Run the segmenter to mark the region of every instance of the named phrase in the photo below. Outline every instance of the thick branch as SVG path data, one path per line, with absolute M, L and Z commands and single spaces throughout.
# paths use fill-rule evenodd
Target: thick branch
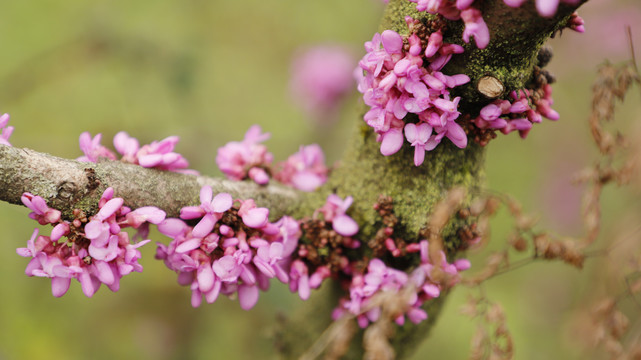
M 140 166 L 114 161 L 105 161 L 98 163 L 86 163 L 56 157 L 31 150 L 0 145 L 0 200 L 21 205 L 20 197 L 26 191 L 44 198 L 51 207 L 61 210 L 66 217 L 71 217 L 72 210 L 78 208 L 90 214 L 96 211 L 99 198 L 106 187 L 113 187 L 116 196 L 125 199 L 125 204 L 133 209 L 143 206 L 155 206 L 165 210 L 170 217 L 178 217 L 181 207 L 199 204 L 199 192 L 203 185 L 210 185 L 215 192 L 229 192 L 233 197 L 242 199 L 253 198 L 259 206 L 268 207 L 273 218 L 277 218 L 289 211 L 299 199 L 299 193 L 291 189 L 276 185 L 261 187 L 251 182 L 241 182 L 148 169 Z
M 490 31 L 490 44 L 484 49 L 477 49 L 472 39 L 468 45 L 461 38 L 463 27 L 462 21 L 448 21 L 448 29 L 444 35 L 444 41 L 461 45 L 465 48 L 464 53 L 453 57 L 444 70 L 445 73 L 452 74 L 464 73 L 470 77 L 470 84 L 455 89 L 455 96 L 462 96 L 461 105 L 485 105 L 489 98 L 478 91 L 478 83 L 484 76 L 490 76 L 500 81 L 504 89 L 503 96 L 511 91 L 523 88 L 530 79 L 539 49 L 555 33 L 564 27 L 570 15 L 586 0 L 582 0 L 576 5 L 572 6 L 561 1 L 557 12 L 553 17 L 547 18 L 542 17 L 537 13 L 534 0 L 527 1 L 519 8 L 508 7 L 503 0 L 485 0 L 476 2 Z M 406 0 L 390 0 L 389 4 L 381 25 L 381 31 L 389 28 L 405 35 L 408 29 L 403 17 L 408 16 L 421 20 L 436 17 L 426 12 L 419 12 L 415 10 L 416 5 Z
M 358 118 L 355 131 L 339 168 L 335 170 L 324 192 L 319 192 L 317 200 L 308 204 L 312 208 L 321 204 L 328 191 L 333 191 L 342 196 L 353 196 L 355 200 L 350 213 L 360 224 L 359 238 L 367 243 L 381 227 L 380 218 L 373 207 L 379 195 L 391 196 L 394 202 L 394 211 L 400 222 L 394 234 L 408 241 L 418 241 L 421 228 L 425 227 L 436 203 L 454 186 L 463 187 L 469 195 L 478 194 L 483 182 L 483 170 L 484 150 L 472 142 L 463 150 L 444 140 L 436 149 L 426 154 L 425 162 L 419 167 L 413 165 L 413 150 L 406 143 L 398 153 L 388 157 L 382 156 L 372 130 Z M 531 0 L 519 9 L 508 8 L 501 0 L 480 0 L 482 15 L 490 28 L 491 40 L 487 50 L 478 50 L 473 43 L 465 45 L 460 38 L 463 28 L 461 22 L 448 22 L 446 42 L 464 44 L 466 51 L 460 56 L 455 56 L 443 71 L 448 74 L 466 73 L 472 81 L 455 95 L 463 97 L 459 109 L 464 114 L 477 115 L 480 107 L 492 101 L 477 90 L 477 83 L 484 76 L 490 75 L 502 82 L 504 94 L 523 87 L 531 78 L 537 55 L 541 46 L 552 34 L 566 23 L 574 8 L 563 4 L 555 17 L 548 19 L 539 17 Z M 287 359 L 297 357 L 309 347 L 329 322 L 329 314 L 319 314 L 319 310 L 329 306 L 317 305 L 306 308 L 285 325 L 282 334 L 281 351 Z M 417 326 L 407 323 L 398 329 L 392 343 L 398 357 L 407 356 L 428 333 L 440 311 L 445 294 L 441 294 L 438 301 L 425 303 L 430 319 Z M 388 28 L 407 35 L 405 16 L 421 19 L 435 16 L 415 10 L 415 4 L 405 0 L 390 0 L 379 33 Z M 469 220 L 455 219 L 441 232 L 451 257 L 460 239 L 456 233 Z M 324 299 L 314 299 L 320 303 L 336 304 L 339 292 L 327 292 Z M 363 348 L 357 342 L 350 351 L 350 358 L 359 358 Z

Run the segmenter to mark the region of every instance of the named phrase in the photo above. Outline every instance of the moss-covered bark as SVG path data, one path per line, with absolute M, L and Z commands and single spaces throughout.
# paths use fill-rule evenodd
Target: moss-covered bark
M 484 149 L 472 142 L 464 149 L 459 149 L 446 139 L 433 151 L 426 153 L 425 161 L 419 168 L 413 165 L 413 148 L 405 144 L 399 152 L 387 158 L 381 155 L 372 129 L 359 118 L 346 152 L 340 164 L 323 190 L 311 196 L 304 206 L 307 211 L 321 205 L 328 193 L 334 192 L 343 197 L 352 196 L 355 200 L 349 212 L 360 224 L 359 239 L 366 241 L 374 235 L 380 226 L 380 219 L 373 206 L 380 195 L 392 196 L 394 203 L 394 211 L 400 222 L 394 234 L 410 241 L 419 239 L 419 231 L 425 226 L 433 208 L 449 189 L 457 186 L 466 188 L 469 202 L 483 184 Z M 479 109 L 491 101 L 476 88 L 479 78 L 489 75 L 499 80 L 505 87 L 504 96 L 513 90 L 521 89 L 530 80 L 539 50 L 548 38 L 564 25 L 575 8 L 562 4 L 556 16 L 548 19 L 541 18 L 536 12 L 533 1 L 518 9 L 509 8 L 500 0 L 484 0 L 480 7 L 491 34 L 490 46 L 482 50 L 477 49 L 473 42 L 466 44 L 460 39 L 464 27 L 458 22 L 448 22 L 448 29 L 445 33 L 445 42 L 462 44 L 466 50 L 464 54 L 454 57 L 443 71 L 447 74 L 467 73 L 471 80 L 469 84 L 456 89 L 455 96 L 462 96 L 459 109 L 462 113 L 477 116 Z M 340 291 L 324 291 L 314 301 L 314 306 L 307 307 L 283 325 L 280 341 L 280 350 L 285 358 L 297 358 L 308 348 L 328 324 L 329 313 L 322 314 L 337 302 Z M 417 326 L 410 324 L 398 328 L 391 342 L 399 358 L 409 354 L 428 333 L 439 313 L 445 297 L 444 293 L 440 298 L 425 305 L 430 318 Z M 416 5 L 406 0 L 390 0 L 379 30 L 391 29 L 407 35 L 406 15 L 420 20 L 435 16 L 414 10 Z M 458 220 L 444 229 L 443 236 L 447 242 L 456 239 L 456 231 L 465 224 L 463 220 Z M 363 355 L 360 343 L 355 342 L 345 358 L 359 358 Z

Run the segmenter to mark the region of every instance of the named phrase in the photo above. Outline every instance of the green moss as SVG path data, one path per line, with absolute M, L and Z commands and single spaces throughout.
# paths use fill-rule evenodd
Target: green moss
M 420 229 L 426 225 L 428 217 L 434 206 L 452 186 L 462 186 L 468 188 L 476 188 L 482 175 L 483 149 L 472 143 L 465 149 L 459 149 L 446 140 L 433 151 L 427 153 L 424 164 L 417 168 L 413 163 L 413 148 L 405 145 L 397 154 L 387 157 L 381 155 L 379 149 L 380 144 L 374 140 L 373 132 L 369 129 L 369 135 L 353 137 L 348 153 L 344 158 L 340 168 L 335 171 L 328 186 L 342 196 L 352 196 L 356 199 L 349 213 L 362 225 L 358 236 L 364 239 L 372 238 L 377 231 L 376 222 L 380 219 L 373 206 L 380 195 L 391 196 L 394 201 L 394 210 L 401 223 L 400 227 L 404 235 L 408 235 L 408 239 L 415 239 Z
M 390 0 L 387 7 L 385 14 L 381 22 L 380 29 L 381 33 L 383 30 L 390 29 L 402 34 L 407 34 L 408 32 L 407 25 L 405 21 L 405 16 L 410 16 L 415 19 L 421 19 L 431 15 L 424 12 L 418 12 L 416 9 L 416 5 L 405 0 Z

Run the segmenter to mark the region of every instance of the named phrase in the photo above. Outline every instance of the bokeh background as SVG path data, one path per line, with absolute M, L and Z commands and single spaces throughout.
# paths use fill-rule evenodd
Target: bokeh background
M 290 0 L 268 1 L 175 0 L 99 1 L 69 0 L 1 1 L 0 6 L 0 111 L 10 113 L 15 131 L 10 143 L 67 158 L 79 157 L 78 137 L 81 132 L 101 133 L 107 147 L 114 134 L 123 129 L 145 144 L 174 134 L 182 138 L 176 150 L 190 160 L 191 167 L 209 175 L 220 175 L 214 161 L 217 148 L 232 140 L 240 140 L 248 127 L 257 123 L 273 135 L 267 143 L 277 160 L 283 160 L 302 144 L 320 143 L 330 164 L 338 160 L 358 115 L 358 97 L 354 93 L 343 102 L 338 121 L 330 125 L 311 121 L 289 93 L 290 63 L 299 48 L 310 45 L 339 44 L 352 50 L 356 59 L 363 54 L 362 44 L 375 33 L 384 5 L 376 0 Z M 125 277 L 117 294 L 103 287 L 92 299 L 85 298 L 76 281 L 64 298 L 53 298 L 48 280 L 24 276 L 27 260 L 15 254 L 15 248 L 25 246 L 34 225 L 22 207 L 0 203 L 0 274 L 0 359 L 273 359 L 272 340 L 276 314 L 302 305 L 297 296 L 275 282 L 272 291 L 262 294 L 259 303 L 250 313 L 240 309 L 237 303 L 222 297 L 214 304 L 191 309 L 189 289 L 177 285 L 176 276 L 153 257 L 155 250 L 150 244 L 142 249 L 144 273 Z M 530 211 L 540 215 L 542 225 L 569 234 L 580 232 L 580 189 L 569 184 L 573 173 L 591 164 L 595 156 L 586 122 L 590 106 L 590 90 L 598 65 L 608 59 L 614 63 L 631 58 L 623 24 L 631 24 L 634 41 L 641 57 L 641 6 L 637 0 L 591 1 L 579 11 L 586 21 L 586 34 L 567 31 L 552 41 L 555 57 L 549 67 L 559 79 L 554 88 L 555 107 L 562 120 L 536 125 L 526 142 L 514 135 L 492 141 L 487 152 L 487 188 L 512 194 Z M 517 359 L 583 359 L 594 354 L 584 349 L 573 320 L 594 300 L 608 291 L 597 280 L 604 266 L 593 260 L 581 271 L 557 263 L 537 263 L 490 280 L 483 288 L 490 299 L 504 305 L 515 343 Z M 458 313 L 470 291 L 456 288 L 432 333 L 412 358 L 466 359 L 470 342 L 476 323 Z M 600 246 L 617 234 L 622 221 L 638 225 L 639 194 L 608 190 L 605 194 L 605 226 Z M 635 90 L 619 113 L 619 123 L 624 132 L 641 119 L 639 92 Z M 494 248 L 503 246 L 510 222 L 501 215 L 493 225 Z M 474 270 L 485 260 L 482 254 L 470 254 Z M 167 241 L 156 234 L 154 240 Z M 624 279 L 611 279 L 616 285 Z

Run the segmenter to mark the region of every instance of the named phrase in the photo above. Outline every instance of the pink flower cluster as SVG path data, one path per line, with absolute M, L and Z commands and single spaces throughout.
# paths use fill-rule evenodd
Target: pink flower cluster
M 253 125 L 247 132 L 242 142 L 233 141 L 218 149 L 216 161 L 220 169 L 228 178 L 238 181 L 249 178 L 261 186 L 269 183 L 271 173 L 274 178 L 283 183 L 304 191 L 314 191 L 326 182 L 328 170 L 324 163 L 324 155 L 321 148 L 317 145 L 301 146 L 299 152 L 292 155 L 285 161 L 276 165 L 276 171 L 272 169 L 273 155 L 268 151 L 266 146 L 260 143 L 268 139 L 270 135 L 269 133 L 262 133 L 259 125 Z
M 386 30 L 381 34 L 376 33 L 371 41 L 364 43 L 367 53 L 358 64 L 365 73 L 357 73 L 359 80 L 358 90 L 362 93 L 364 101 L 370 108 L 363 118 L 377 133 L 382 155 L 389 156 L 400 150 L 404 141 L 403 129 L 408 142 L 415 147 L 414 163 L 418 167 L 423 161 L 425 151 L 433 150 L 445 136 L 458 147 L 464 149 L 467 145 L 467 135 L 461 126 L 454 121 L 461 115 L 457 110 L 459 98 L 450 99 L 449 89 L 469 82 L 469 76 L 462 74 L 450 76 L 443 74 L 440 70 L 446 65 L 453 55 L 464 51 L 460 45 L 443 43 L 443 37 L 440 29 L 430 35 L 425 48 L 421 46 L 421 39 L 414 33 L 405 39 L 393 30 Z M 419 124 L 407 123 L 403 120 L 408 113 L 418 114 Z M 414 20 L 407 18 L 410 28 L 415 24 Z M 405 50 L 404 41 L 408 43 L 408 51 Z
M 298 223 L 290 217 L 284 217 L 274 224 L 268 221 L 269 209 L 256 207 L 253 200 L 233 200 L 229 194 L 221 193 L 214 196 L 211 187 L 203 186 L 200 195 L 201 205 L 186 207 L 181 210 L 181 219 L 169 218 L 158 225 L 159 231 L 173 239 L 168 246 L 158 243 L 156 258 L 163 260 L 168 268 L 178 273 L 178 281 L 181 285 L 190 286 L 192 292 L 191 305 L 197 307 L 201 304 L 203 295 L 208 303 L 213 303 L 220 294 L 231 296 L 237 294 L 241 308 L 247 310 L 252 308 L 258 300 L 260 290 L 268 290 L 270 279 L 275 277 L 285 284 L 297 276 L 296 271 L 290 268 L 290 256 L 297 248 L 300 231 Z M 192 227 L 182 220 L 194 220 L 199 219 L 196 225 Z
M 343 200 L 337 194 L 330 194 L 327 199 L 325 204 L 321 208 L 316 211 L 316 214 L 320 213 L 323 214 L 323 219 L 327 222 L 331 222 L 334 231 L 343 236 L 350 237 L 356 234 L 359 229 L 358 224 L 350 217 L 346 213 L 347 209 L 351 206 L 353 199 L 350 195 Z
M 113 198 L 113 188 L 108 188 L 103 194 L 100 200 L 98 213 L 88 219 L 77 218 L 70 222 L 62 220 L 60 211 L 49 208 L 43 198 L 25 192 L 21 198 L 24 205 L 33 211 L 28 216 L 43 225 L 50 224 L 55 225 L 49 236 L 38 235 L 37 228 L 25 247 L 16 249 L 19 255 L 32 258 L 25 271 L 28 276 L 34 276 L 51 278 L 53 296 L 60 297 L 68 291 L 72 277 L 81 282 L 82 292 L 90 298 L 103 283 L 113 291 L 118 291 L 120 284 L 120 278 L 134 271 L 141 272 L 143 267 L 137 262 L 141 255 L 137 249 L 151 240 L 145 240 L 132 244 L 127 233 L 121 228 L 130 227 L 139 229 L 139 235 L 146 237 L 148 223 L 157 224 L 164 220 L 165 214 L 162 210 L 152 207 L 145 207 L 132 211 L 123 204 L 123 198 Z
M 333 230 L 342 236 L 342 247 L 349 249 L 356 249 L 361 246 L 361 242 L 351 237 L 359 231 L 358 224 L 350 217 L 345 213 L 354 200 L 349 195 L 345 200 L 334 194 L 330 194 L 327 199 L 325 204 L 314 213 L 314 219 L 321 213 L 323 216 L 323 221 L 331 225 Z M 310 274 L 310 268 L 302 259 L 306 258 L 309 254 L 306 248 L 300 248 L 297 254 L 300 257 L 292 262 L 291 271 L 291 278 L 289 284 L 291 292 L 298 292 L 301 299 L 308 300 L 310 293 L 310 289 L 314 289 L 319 288 L 324 280 L 330 277 L 332 273 L 329 267 L 325 265 L 317 266 L 315 270 Z M 352 274 L 351 265 L 347 257 L 341 255 L 340 264 L 340 270 L 347 275 Z
M 258 184 L 263 185 L 269 183 L 269 174 L 264 170 L 270 167 L 273 160 L 273 155 L 268 151 L 266 146 L 260 143 L 270 138 L 270 133 L 261 134 L 261 129 L 259 125 L 253 125 L 246 133 L 242 142 L 233 141 L 218 149 L 216 158 L 216 162 L 221 171 L 230 179 L 238 181 L 243 180 L 249 177 Z
M 536 4 L 535 4 L 537 11 L 541 16 L 546 17 L 551 17 L 556 14 L 559 3 L 562 2 L 572 5 L 577 5 L 579 2 L 579 0 L 536 0 Z M 504 0 L 505 4 L 511 7 L 520 7 L 526 0 Z
M 2 131 L 0 135 L 0 144 L 2 145 L 10 146 L 12 145 L 8 142 L 9 138 L 13 132 L 14 128 L 13 126 L 7 126 L 10 119 L 10 115 L 6 113 L 1 116 L 0 117 L 0 127 Z
M 469 36 L 474 35 L 477 47 L 481 49 L 486 47 L 489 42 L 489 31 L 481 15 L 480 11 L 472 6 L 475 0 L 458 0 L 454 1 L 446 0 L 408 0 L 417 4 L 416 9 L 419 11 L 426 11 L 431 14 L 439 14 L 449 20 L 463 20 L 465 24 L 463 39 L 467 44 L 469 41 Z M 577 5 L 580 0 L 536 0 L 536 8 L 538 13 L 544 17 L 551 17 L 556 14 L 559 3 L 562 2 L 572 5 Z M 503 0 L 505 4 L 513 8 L 520 7 L 526 0 Z
M 344 47 L 336 45 L 324 45 L 306 49 L 297 55 L 292 63 L 290 87 L 292 95 L 311 118 L 321 125 L 337 121 L 337 112 L 341 101 L 353 90 L 354 80 L 352 76 L 354 59 L 349 51 Z
M 566 25 L 566 27 L 570 28 L 572 30 L 580 33 L 584 33 L 585 32 L 584 21 L 578 14 L 578 12 L 574 11 L 571 15 Z
M 121 161 L 142 166 L 148 168 L 154 168 L 160 170 L 177 172 L 196 175 L 199 173 L 194 170 L 186 169 L 189 166 L 187 160 L 177 153 L 173 151 L 179 140 L 178 136 L 171 136 L 159 141 L 155 141 L 150 144 L 141 147 L 137 139 L 129 136 L 125 131 L 117 133 L 114 138 L 113 143 L 116 150 L 122 156 Z M 79 142 L 80 148 L 85 155 L 77 159 L 78 161 L 89 162 L 96 162 L 101 158 L 116 160 L 117 156 L 110 150 L 100 144 L 101 138 L 101 133 L 92 138 L 89 132 L 85 132 L 80 135 Z
M 256 304 L 260 290 L 268 290 L 271 278 L 275 278 L 286 284 L 304 300 L 309 298 L 311 289 L 318 288 L 331 274 L 328 266 L 318 266 L 312 273 L 303 258 L 308 254 L 302 248 L 298 250 L 301 233 L 300 222 L 286 216 L 274 223 L 268 221 L 269 209 L 257 207 L 253 200 L 233 200 L 228 193 L 213 194 L 211 187 L 203 186 L 200 195 L 201 205 L 182 208 L 180 219 L 169 218 L 158 225 L 159 231 L 172 239 L 169 245 L 158 243 L 156 258 L 163 260 L 168 268 L 177 272 L 179 285 L 190 286 L 192 293 L 191 306 L 200 307 L 203 296 L 208 303 L 214 303 L 220 294 L 232 297 L 237 294 L 241 308 L 248 310 Z M 351 198 L 343 200 L 333 194 L 319 211 L 323 213 L 326 221 L 332 222 L 336 231 L 348 237 L 358 232 L 358 225 L 345 212 L 351 203 Z M 350 238 L 348 242 L 353 249 L 361 246 L 359 242 Z
M 518 131 L 522 138 L 526 137 L 534 123 L 540 123 L 543 116 L 551 120 L 559 120 L 559 114 L 551 108 L 553 101 L 551 96 L 552 92 L 552 88 L 550 84 L 545 84 L 542 88 L 543 95 L 539 97 L 530 97 L 530 91 L 526 89 L 517 92 L 515 91 L 510 94 L 511 100 L 496 100 L 482 108 L 478 117 L 471 121 L 480 129 L 495 129 L 507 134 L 513 131 Z M 532 105 L 530 105 L 530 99 L 532 99 Z
M 327 181 L 327 176 L 328 170 L 326 166 L 323 152 L 319 145 L 314 144 L 306 146 L 301 146 L 299 152 L 292 155 L 285 162 L 281 162 L 278 166 L 279 170 L 274 175 L 275 179 L 284 184 L 292 186 L 297 189 L 305 191 L 313 191 L 322 185 Z
M 490 37 L 489 30 L 482 17 L 480 10 L 471 6 L 474 0 L 458 0 L 454 1 L 446 0 L 408 0 L 417 4 L 416 9 L 419 11 L 426 11 L 431 14 L 439 14 L 449 20 L 463 20 L 465 27 L 462 35 L 464 42 L 469 43 L 471 35 L 474 37 L 477 48 L 482 49 L 486 47 L 489 43 Z
M 415 324 L 427 319 L 428 315 L 421 307 L 426 301 L 438 297 L 443 289 L 455 285 L 460 279 L 459 272 L 468 269 L 470 265 L 469 261 L 465 259 L 457 260 L 451 264 L 447 262 L 445 254 L 441 253 L 441 264 L 436 265 L 448 276 L 445 284 L 434 282 L 431 276 L 432 270 L 435 265 L 431 263 L 428 253 L 428 240 L 423 240 L 416 246 L 408 249 L 419 249 L 421 257 L 421 264 L 409 275 L 402 271 L 389 267 L 380 259 L 372 259 L 369 263 L 366 274 L 354 274 L 349 289 L 349 299 L 340 299 L 340 305 L 334 311 L 332 316 L 335 320 L 347 313 L 355 315 L 360 327 L 365 328 L 371 322 L 375 321 L 380 317 L 381 311 L 380 306 L 371 306 L 370 300 L 380 292 L 392 292 L 397 293 L 407 286 L 414 286 L 417 292 L 408 299 L 406 312 L 398 316 L 395 320 L 397 324 L 402 326 L 405 322 L 405 317 Z

